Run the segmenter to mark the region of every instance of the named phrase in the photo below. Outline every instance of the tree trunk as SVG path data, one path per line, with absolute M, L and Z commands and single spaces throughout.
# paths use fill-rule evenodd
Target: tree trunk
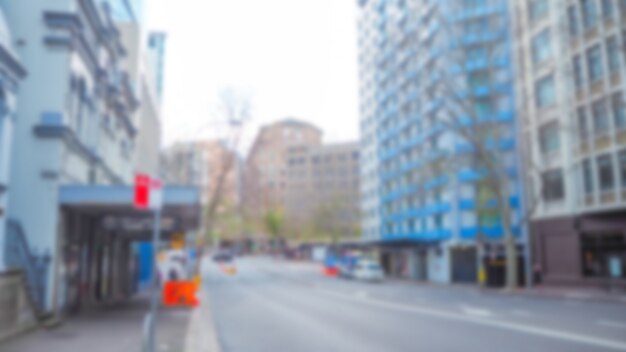
M 505 288 L 511 290 L 518 287 L 518 269 L 517 250 L 511 222 L 511 209 L 509 201 L 503 196 L 503 192 L 499 192 L 499 204 L 501 204 L 502 223 L 504 234 L 504 238 L 506 270 Z

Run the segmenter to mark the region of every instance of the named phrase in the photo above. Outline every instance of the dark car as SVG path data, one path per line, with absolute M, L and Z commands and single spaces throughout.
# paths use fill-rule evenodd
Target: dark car
M 219 252 L 215 254 L 212 256 L 213 261 L 220 263 L 229 263 L 233 261 L 233 256 L 231 253 L 227 252 Z

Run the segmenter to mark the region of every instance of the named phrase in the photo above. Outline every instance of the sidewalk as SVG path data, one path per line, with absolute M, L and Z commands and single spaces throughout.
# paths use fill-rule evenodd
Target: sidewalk
M 101 307 L 68 319 L 60 326 L 50 329 L 42 328 L 10 339 L 0 344 L 0 350 L 4 352 L 31 352 L 35 351 L 58 352 L 111 352 L 138 352 L 142 351 L 142 340 L 143 320 L 149 306 L 148 295 L 142 294 L 125 303 L 107 307 Z M 158 313 L 157 334 L 157 352 L 220 352 L 211 320 L 206 293 L 202 291 L 198 294 L 202 305 L 196 309 L 176 308 L 160 308 Z
M 425 286 L 445 288 L 461 290 L 479 291 L 486 294 L 514 295 L 538 297 L 552 299 L 577 300 L 591 302 L 601 302 L 626 304 L 626 291 L 613 291 L 590 288 L 559 286 L 539 286 L 531 288 L 521 288 L 514 290 L 507 290 L 499 288 L 482 288 L 474 284 L 443 284 L 428 282 L 424 282 L 390 277 L 385 280 L 391 282 L 404 283 L 419 286 Z M 314 272 L 318 271 L 321 272 L 322 264 L 314 262 L 300 261 L 284 261 L 290 265 L 291 270 Z
M 612 291 L 589 288 L 579 288 L 556 286 L 540 286 L 527 289 L 523 288 L 511 291 L 500 289 L 483 289 L 486 291 L 494 291 L 501 294 L 518 295 L 523 295 L 546 298 L 576 300 L 592 302 L 596 302 L 617 303 L 626 304 L 626 292 L 622 291 Z

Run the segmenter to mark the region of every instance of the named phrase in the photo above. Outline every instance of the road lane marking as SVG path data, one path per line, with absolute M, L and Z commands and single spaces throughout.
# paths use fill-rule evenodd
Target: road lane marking
M 391 302 L 372 298 L 368 298 L 357 301 L 361 304 L 365 304 L 376 307 L 397 311 L 426 315 L 443 319 L 472 323 L 533 335 L 562 340 L 577 343 L 623 351 L 626 351 L 626 343 L 622 342 L 583 334 L 517 323 L 502 321 L 495 319 L 488 319 L 480 317 L 465 315 L 437 309 L 409 305 Z M 354 296 L 332 290 L 317 288 L 317 291 L 324 294 L 349 301 L 354 302 Z
M 626 329 L 626 323 L 613 321 L 607 320 L 600 320 L 596 321 L 596 324 L 600 326 L 607 327 L 623 329 Z
M 465 305 L 461 305 L 461 308 L 465 314 L 473 316 L 484 317 L 490 317 L 494 315 L 489 311 L 490 310 L 469 306 Z

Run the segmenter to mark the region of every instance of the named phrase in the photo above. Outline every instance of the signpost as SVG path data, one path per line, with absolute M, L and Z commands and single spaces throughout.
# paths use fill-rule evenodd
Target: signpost
M 142 174 L 138 174 L 135 178 L 134 207 L 138 209 L 153 211 L 154 217 L 153 234 L 152 238 L 153 252 L 153 267 L 151 285 L 151 293 L 150 310 L 144 321 L 145 351 L 150 352 L 155 352 L 156 315 L 159 290 L 157 276 L 158 267 L 157 262 L 159 236 L 160 234 L 161 213 L 162 201 L 162 184 L 160 180 L 151 178 L 150 176 Z

